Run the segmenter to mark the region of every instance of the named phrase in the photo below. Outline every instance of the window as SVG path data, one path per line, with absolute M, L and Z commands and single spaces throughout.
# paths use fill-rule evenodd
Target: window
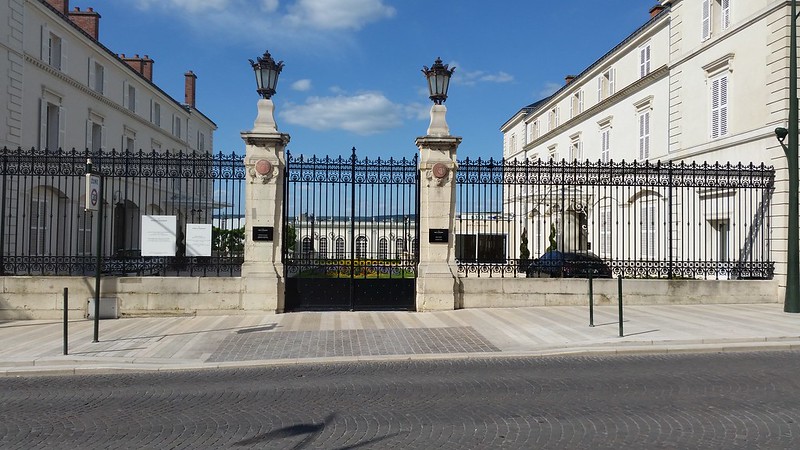
M 61 148 L 64 144 L 65 132 L 65 113 L 64 109 L 61 105 L 61 98 L 47 91 L 41 100 L 40 98 L 40 131 L 39 142 L 40 146 L 47 149 L 54 150 Z
M 203 151 L 205 151 L 205 136 L 203 132 L 198 131 L 198 150 L 202 152 Z
M 158 102 L 151 100 L 151 115 L 150 119 L 153 124 L 160 127 L 161 125 L 161 106 Z
M 359 236 L 356 240 L 355 245 L 356 243 L 355 253 L 356 251 L 355 259 L 367 259 L 367 238 L 363 236 Z
M 583 160 L 582 147 L 582 142 L 579 135 L 575 136 L 572 136 L 569 151 L 569 161 L 579 161 L 579 162 Z
M 313 251 L 312 242 L 311 238 L 307 237 L 304 237 L 301 244 L 301 248 L 302 256 L 305 258 L 310 258 Z
M 612 237 L 613 223 L 612 210 L 610 206 L 605 206 L 600 209 L 600 248 L 599 250 L 600 256 L 605 258 L 610 257 L 612 248 Z
M 378 259 L 384 260 L 388 259 L 388 240 L 385 238 L 381 238 L 379 241 L 378 255 Z
M 460 261 L 473 262 L 505 262 L 506 258 L 506 254 L 505 250 L 506 244 L 506 235 L 474 234 L 456 234 L 456 259 Z
M 173 135 L 181 140 L 182 136 L 182 122 L 181 118 L 177 116 L 173 116 Z
M 639 126 L 639 160 L 647 160 L 650 156 L 649 150 L 650 150 L 650 110 L 640 111 L 638 118 Z
M 136 91 L 135 87 L 126 81 L 123 81 L 123 106 L 130 111 L 135 112 L 136 110 Z
M 162 146 L 161 142 L 158 141 L 154 139 L 151 139 L 151 150 L 155 151 L 156 153 L 160 153 Z
M 104 93 L 104 66 L 92 58 L 89 58 L 88 63 L 88 69 L 89 73 L 88 80 L 88 87 L 97 93 L 102 94 Z
M 714 33 L 722 32 L 730 27 L 731 23 L 731 0 L 702 0 L 701 7 L 701 40 L 705 41 L 711 38 Z
M 77 254 L 80 256 L 87 256 L 92 254 L 92 215 L 91 211 L 86 211 L 81 208 L 78 212 L 77 243 Z
M 90 116 L 87 121 L 86 136 L 86 148 L 95 153 L 105 148 L 105 135 L 103 123 L 103 118 L 94 113 L 90 112 Z
M 583 90 L 577 92 L 571 97 L 570 110 L 570 118 L 574 117 L 583 112 L 584 107 L 583 100 Z
M 655 200 L 645 198 L 640 205 L 640 228 L 641 232 L 640 253 L 642 259 L 650 260 L 655 258 L 655 250 L 657 218 L 657 205 Z
M 34 198 L 31 200 L 30 223 L 30 235 L 29 250 L 31 255 L 36 256 L 46 255 L 47 223 L 47 210 L 48 210 L 46 198 Z
M 728 135 L 728 75 L 727 73 L 711 79 L 711 98 L 710 137 L 714 139 Z
M 122 139 L 122 144 L 121 148 L 126 151 L 131 152 L 135 152 L 135 146 L 136 132 L 126 127 L 124 127 Z
M 598 78 L 598 102 L 603 100 L 609 97 L 615 93 L 614 81 L 615 75 L 615 71 L 613 68 L 608 70 L 602 74 Z
M 549 160 L 553 161 L 557 160 L 558 155 L 557 150 L 557 145 L 551 145 L 553 146 L 548 147 L 548 154 Z
M 344 239 L 340 237 L 336 239 L 335 244 L 335 250 L 336 258 L 339 259 L 344 259 L 345 257 L 345 243 Z
M 640 78 L 642 78 L 649 74 L 651 70 L 650 62 L 651 58 L 651 48 L 650 43 L 648 43 L 639 48 L 639 72 Z
M 57 35 L 51 32 L 46 25 L 41 28 L 41 42 L 41 58 L 46 64 L 55 69 L 64 72 L 66 71 L 66 52 L 64 41 Z
M 511 137 L 510 138 L 510 154 L 512 154 L 516 153 L 517 149 L 516 134 L 512 133 Z
M 548 131 L 552 131 L 554 129 L 559 126 L 559 110 L 558 105 L 548 112 Z
M 323 238 L 325 237 L 319 239 L 319 248 L 318 257 L 322 259 L 327 259 L 328 247 L 328 242 L 327 238 Z
M 56 230 L 52 229 L 60 216 L 67 210 L 66 203 L 66 197 L 61 191 L 45 186 L 40 186 L 30 190 L 29 217 L 29 225 L 30 235 L 28 241 L 30 255 L 41 256 L 47 255 L 54 256 L 63 251 L 63 247 L 59 250 L 59 244 L 61 240 L 56 237 Z
M 531 123 L 530 134 L 531 134 L 531 138 L 530 140 L 532 141 L 540 136 L 539 122 L 538 119 Z
M 611 128 L 609 127 L 601 130 L 601 162 L 606 163 L 610 162 L 610 148 L 611 132 Z
M 397 239 L 395 243 L 395 248 L 396 254 L 398 259 L 402 257 L 404 252 L 408 251 L 407 250 L 405 246 L 405 240 L 403 239 Z

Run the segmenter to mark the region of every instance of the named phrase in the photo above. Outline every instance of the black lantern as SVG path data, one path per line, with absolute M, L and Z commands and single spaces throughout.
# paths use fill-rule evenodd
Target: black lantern
M 258 89 L 256 90 L 263 99 L 270 99 L 276 92 L 276 87 L 279 75 L 284 65 L 283 61 L 277 62 L 273 59 L 267 50 L 262 57 L 258 57 L 257 61 L 249 60 L 254 70 Z
M 441 59 L 437 58 L 431 69 L 424 65 L 422 71 L 425 75 L 428 81 L 430 97 L 429 98 L 437 105 L 443 104 L 446 100 L 450 79 L 456 67 L 448 68 L 448 65 L 442 63 Z

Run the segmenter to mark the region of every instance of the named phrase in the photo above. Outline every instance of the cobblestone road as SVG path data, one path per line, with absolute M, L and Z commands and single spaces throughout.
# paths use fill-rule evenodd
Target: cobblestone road
M 800 448 L 800 352 L 602 357 L 490 358 L 469 360 L 318 364 L 212 371 L 17 378 L 0 379 L 0 448 L 289 448 L 411 448 L 474 449 L 497 448 Z

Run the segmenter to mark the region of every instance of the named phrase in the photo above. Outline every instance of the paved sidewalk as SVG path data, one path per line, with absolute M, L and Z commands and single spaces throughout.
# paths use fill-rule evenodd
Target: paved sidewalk
M 449 358 L 596 353 L 727 351 L 762 349 L 800 349 L 800 315 L 783 313 L 781 303 L 750 305 L 630 306 L 625 308 L 624 337 L 619 337 L 616 306 L 595 307 L 594 327 L 589 327 L 588 307 L 545 307 L 478 309 L 420 313 L 400 312 L 335 312 L 121 319 L 100 321 L 100 342 L 92 343 L 93 323 L 87 319 L 69 322 L 69 355 L 63 355 L 63 321 L 0 321 L 0 375 L 75 373 L 127 370 L 171 370 L 314 362 L 424 358 Z

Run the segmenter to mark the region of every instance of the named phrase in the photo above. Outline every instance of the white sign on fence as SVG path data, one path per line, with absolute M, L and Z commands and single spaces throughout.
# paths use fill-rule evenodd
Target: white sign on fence
M 177 223 L 176 216 L 158 215 L 142 215 L 141 238 L 141 256 L 175 256 L 177 248 L 176 223 Z
M 186 224 L 186 256 L 211 256 L 212 244 L 212 224 Z
M 96 175 L 86 174 L 86 187 L 85 210 L 90 211 L 97 211 L 99 208 L 99 193 L 100 177 Z

